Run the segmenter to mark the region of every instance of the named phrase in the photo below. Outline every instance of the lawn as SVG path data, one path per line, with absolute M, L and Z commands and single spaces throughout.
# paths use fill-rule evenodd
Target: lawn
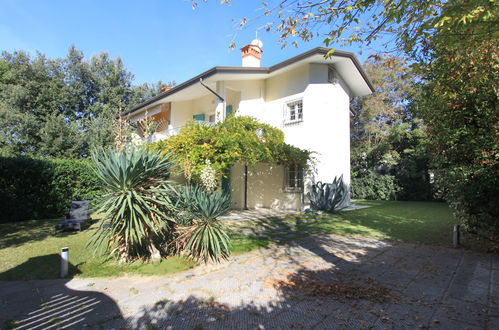
M 285 217 L 260 220 L 249 224 L 245 222 L 236 223 L 232 225 L 232 235 L 235 253 L 249 251 L 257 247 L 266 246 L 273 242 L 280 243 L 309 235 L 322 233 L 355 236 L 362 236 L 375 238 L 445 246 L 450 246 L 452 242 L 452 232 L 453 226 L 456 222 L 446 203 L 421 202 L 380 201 L 356 201 L 356 204 L 370 206 L 368 208 L 351 211 L 339 212 L 333 215 L 327 214 L 308 214 L 292 215 Z
M 334 215 L 324 214 L 306 214 L 263 220 L 230 224 L 234 253 L 242 253 L 274 243 L 281 243 L 315 233 L 333 233 L 345 235 L 356 235 L 418 243 L 449 245 L 451 241 L 453 218 L 446 204 L 440 203 L 412 202 L 361 201 L 357 203 L 372 207 L 360 210 L 340 212 Z M 178 257 L 172 257 L 156 263 L 143 263 L 121 264 L 111 260 L 93 256 L 91 251 L 85 247 L 87 240 L 96 229 L 97 224 L 82 232 L 70 233 L 56 233 L 53 228 L 59 219 L 0 224 L 0 280 L 15 280 L 57 278 L 59 273 L 59 252 L 62 247 L 70 247 L 70 271 L 72 276 L 89 277 L 116 276 L 124 274 L 149 275 L 167 274 L 182 271 L 194 266 L 194 262 Z

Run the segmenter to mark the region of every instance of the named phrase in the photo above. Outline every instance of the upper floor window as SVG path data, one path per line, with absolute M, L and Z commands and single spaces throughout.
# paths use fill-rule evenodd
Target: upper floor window
M 296 100 L 285 104 L 284 123 L 286 124 L 290 124 L 299 122 L 303 121 L 303 100 L 299 99 L 301 100 Z

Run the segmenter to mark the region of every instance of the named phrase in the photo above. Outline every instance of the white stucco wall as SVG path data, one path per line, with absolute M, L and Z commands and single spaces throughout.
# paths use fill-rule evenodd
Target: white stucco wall
M 176 102 L 172 102 L 171 113 L 171 126 L 174 128 L 178 128 L 183 126 L 189 121 L 193 119 L 193 115 L 200 114 L 205 114 L 205 120 L 208 121 L 210 115 L 215 115 L 215 102 L 214 97 L 210 95 L 206 95 L 206 96 L 188 101 Z
M 226 82 L 226 85 L 241 90 L 241 101 L 238 115 L 248 115 L 253 116 L 264 122 L 283 130 L 286 142 L 303 149 L 307 149 L 315 152 L 316 164 L 306 182 L 317 181 L 332 182 L 335 176 L 343 175 L 344 182 L 348 185 L 350 184 L 350 115 L 349 106 L 350 98 L 348 89 L 340 80 L 335 83 L 328 83 L 328 66 L 324 64 L 308 64 L 266 80 L 239 82 Z M 299 99 L 303 100 L 303 122 L 288 125 L 284 125 L 284 108 L 286 103 Z M 255 205 L 260 205 L 259 202 L 255 201 Z M 283 180 L 279 185 L 283 186 Z
M 262 208 L 266 208 L 286 210 L 301 210 L 301 193 L 286 192 L 284 189 L 284 167 L 282 166 L 264 163 L 259 163 L 248 168 L 248 188 L 247 205 L 249 209 Z M 231 196 L 234 209 L 244 209 L 244 166 L 241 164 L 236 164 L 231 169 Z
M 225 84 L 226 87 L 232 91 L 232 93 L 236 92 L 240 99 L 238 106 L 236 106 L 237 111 L 237 115 L 247 116 L 251 116 L 259 118 L 263 115 L 262 111 L 265 107 L 264 97 L 265 91 L 265 80 L 249 80 L 247 81 L 227 81 Z M 230 99 L 229 102 L 233 102 Z M 264 121 L 263 119 L 260 120 Z

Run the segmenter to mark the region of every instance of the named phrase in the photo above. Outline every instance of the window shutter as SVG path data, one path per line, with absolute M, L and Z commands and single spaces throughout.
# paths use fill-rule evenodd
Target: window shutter
M 205 114 L 195 114 L 197 115 L 193 115 L 193 119 L 197 121 L 205 121 Z

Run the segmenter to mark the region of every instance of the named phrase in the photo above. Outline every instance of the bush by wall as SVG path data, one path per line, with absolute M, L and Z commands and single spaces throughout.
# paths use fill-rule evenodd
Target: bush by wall
M 365 176 L 351 179 L 351 197 L 355 199 L 382 200 L 392 200 L 396 199 L 397 194 L 400 190 L 400 188 L 396 182 L 396 177 L 389 175 L 381 175 L 370 172 Z
M 39 219 L 63 216 L 68 209 L 72 200 L 93 200 L 99 193 L 99 185 L 89 166 L 89 162 L 84 160 L 54 159 L 35 159 L 22 157 L 14 158 L 6 158 L 0 157 L 0 222 L 18 221 L 32 219 Z

